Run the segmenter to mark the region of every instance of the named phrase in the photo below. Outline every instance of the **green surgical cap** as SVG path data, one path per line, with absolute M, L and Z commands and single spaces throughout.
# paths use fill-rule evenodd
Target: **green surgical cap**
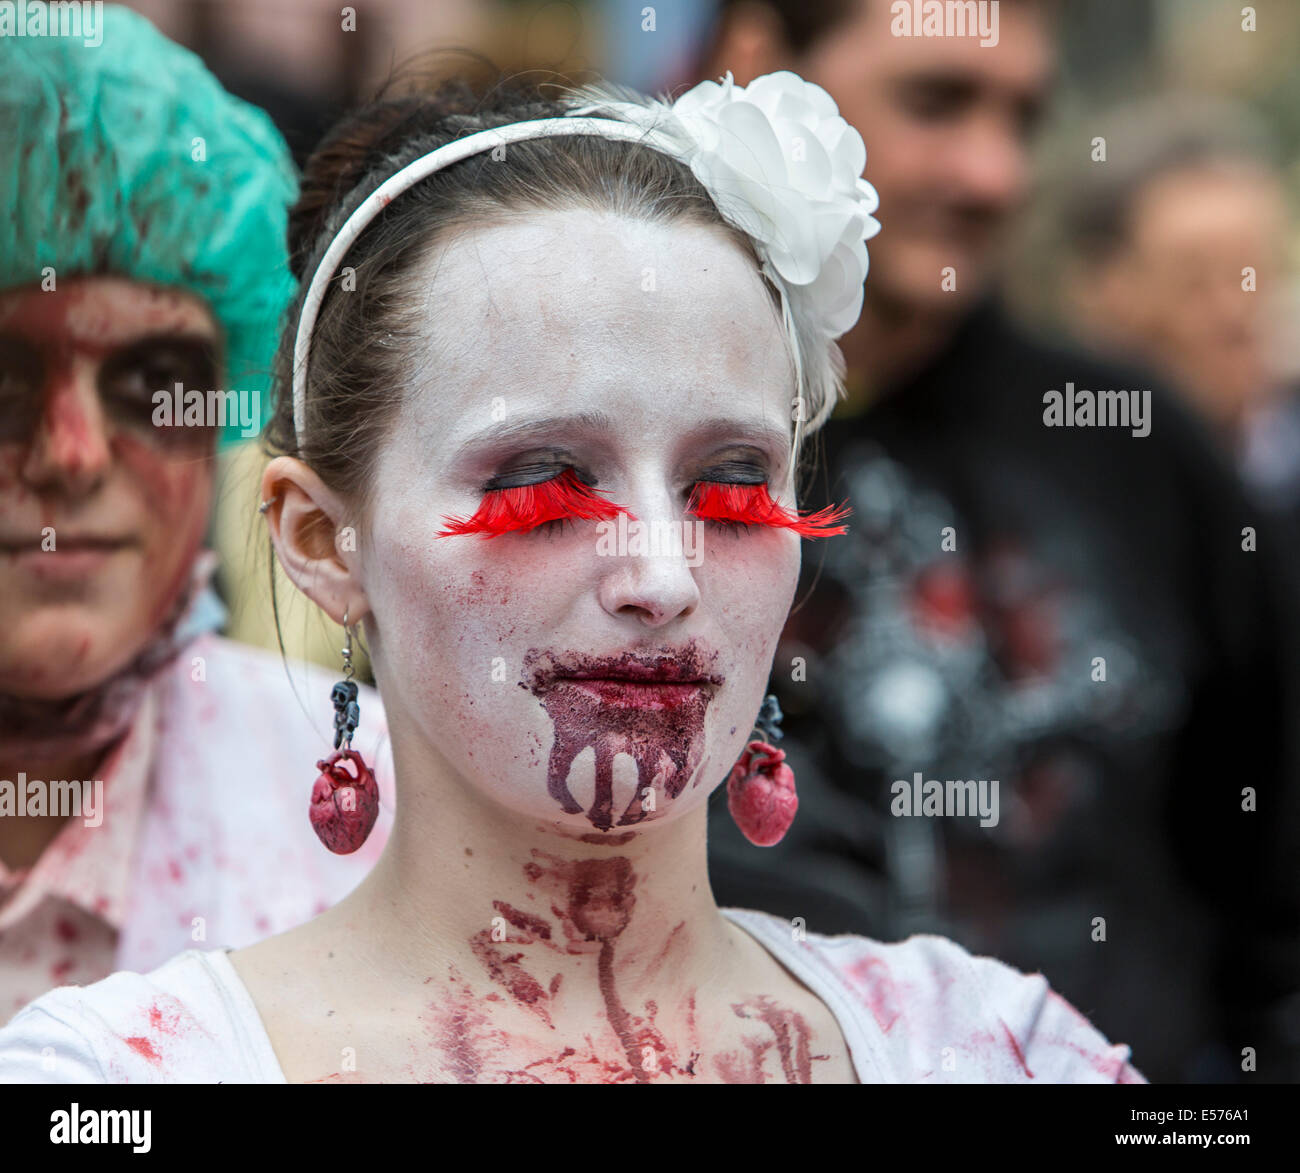
M 226 92 L 197 56 L 167 39 L 144 18 L 117 5 L 102 9 L 102 41 L 83 35 L 0 35 L 0 175 L 0 290 L 40 283 L 47 265 L 57 278 L 109 274 L 187 290 L 205 300 L 226 334 L 226 390 L 239 391 L 243 411 L 259 429 L 271 413 L 270 373 L 281 317 L 295 289 L 287 264 L 286 222 L 297 188 L 292 160 L 280 133 L 262 111 Z M 237 420 L 226 427 L 222 442 L 242 437 Z M 57 5 L 47 11 L 57 23 Z

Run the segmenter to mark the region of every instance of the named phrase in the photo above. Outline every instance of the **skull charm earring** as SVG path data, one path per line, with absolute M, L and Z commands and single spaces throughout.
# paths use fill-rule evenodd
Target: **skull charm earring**
M 370 834 L 378 815 L 379 801 L 377 784 L 373 773 L 358 751 L 351 749 L 351 742 L 359 721 L 358 686 L 352 679 L 352 630 L 348 624 L 347 609 L 342 620 L 346 643 L 342 650 L 344 679 L 334 684 L 331 695 L 334 709 L 334 754 L 316 763 L 320 772 L 313 786 L 309 810 L 310 823 L 323 844 L 335 854 L 350 854 L 360 848 Z

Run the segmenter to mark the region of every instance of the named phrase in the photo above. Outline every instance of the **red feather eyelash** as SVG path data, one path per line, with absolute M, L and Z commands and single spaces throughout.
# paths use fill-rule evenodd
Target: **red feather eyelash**
M 836 509 L 829 506 L 815 513 L 800 515 L 785 508 L 771 498 L 766 484 L 742 484 L 715 482 L 700 482 L 694 487 L 688 511 L 703 519 L 742 524 L 757 524 L 791 529 L 808 539 L 847 533 L 847 526 L 837 524 L 853 512 L 846 505 Z
M 581 481 L 572 468 L 568 468 L 550 480 L 536 484 L 494 489 L 487 492 L 478 510 L 469 518 L 443 517 L 449 526 L 436 535 L 442 537 L 476 533 L 487 539 L 508 532 L 530 530 L 550 521 L 573 518 L 599 520 L 609 520 L 628 510 L 600 495 L 599 491 Z
M 571 467 L 550 480 L 537 484 L 489 490 L 478 510 L 469 518 L 444 517 L 448 525 L 437 537 L 475 534 L 488 538 L 509 532 L 530 530 L 548 522 L 565 519 L 611 520 L 624 512 L 632 519 L 632 512 L 600 495 L 600 491 L 582 482 Z M 725 523 L 789 528 L 809 539 L 847 533 L 847 526 L 836 524 L 851 515 L 851 509 L 828 507 L 812 514 L 798 515 L 772 500 L 766 484 L 738 484 L 719 482 L 698 482 L 694 487 L 687 511 L 700 518 Z

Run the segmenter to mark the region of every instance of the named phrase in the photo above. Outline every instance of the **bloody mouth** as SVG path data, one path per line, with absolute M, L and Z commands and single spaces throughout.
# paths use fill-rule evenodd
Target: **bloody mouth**
M 626 652 L 605 656 L 531 649 L 524 660 L 532 675 L 531 689 L 555 724 L 555 737 L 548 764 L 548 791 L 566 813 L 582 813 L 601 831 L 637 823 L 657 808 L 647 805 L 646 792 L 654 790 L 667 801 L 678 797 L 701 761 L 704 713 L 725 678 L 714 670 L 718 654 L 693 642 L 681 647 L 662 646 L 647 652 Z M 596 756 L 595 796 L 591 807 L 585 813 L 568 788 L 568 775 L 575 757 L 590 745 Z M 618 753 L 630 754 L 637 766 L 637 791 L 622 812 L 613 810 L 612 763 Z

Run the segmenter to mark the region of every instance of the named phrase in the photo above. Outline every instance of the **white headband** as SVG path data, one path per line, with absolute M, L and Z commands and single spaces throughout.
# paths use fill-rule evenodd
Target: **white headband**
M 871 214 L 879 204 L 874 188 L 859 177 L 866 158 L 860 135 L 842 119 L 825 91 L 785 71 L 756 79 L 748 88 L 735 87 L 729 71 L 723 83 L 703 82 L 672 103 L 613 100 L 597 85 L 578 92 L 596 100 L 563 116 L 515 123 L 479 131 L 441 146 L 402 168 L 379 186 L 349 216 L 325 252 L 308 286 L 295 337 L 293 375 L 294 429 L 300 447 L 305 433 L 307 377 L 312 332 L 330 281 L 343 257 L 378 213 L 420 180 L 467 157 L 522 140 L 565 135 L 590 135 L 641 143 L 689 164 L 727 219 L 753 238 L 765 271 L 781 294 L 783 324 L 793 351 L 797 394 L 804 395 L 801 351 L 790 301 L 792 291 L 806 287 L 820 332 L 833 341 L 853 325 L 860 311 L 867 260 L 865 242 L 880 229 Z M 796 414 L 793 448 L 797 453 L 804 421 L 802 409 Z M 595 108 L 613 111 L 621 118 L 582 117 Z M 764 184 L 772 191 L 772 200 L 761 199 Z M 723 109 L 748 108 L 737 116 Z

